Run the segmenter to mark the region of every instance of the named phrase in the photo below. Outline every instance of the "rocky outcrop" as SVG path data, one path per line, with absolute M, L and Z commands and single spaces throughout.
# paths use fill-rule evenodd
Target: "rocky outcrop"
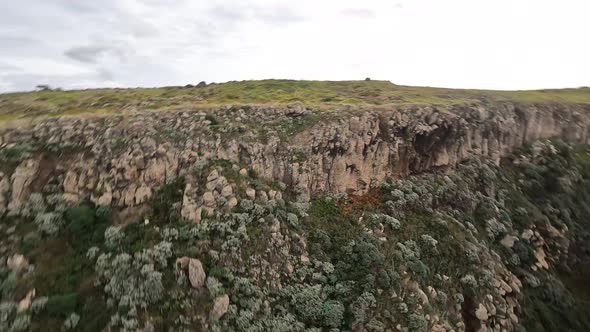
M 35 179 L 37 173 L 39 168 L 39 160 L 32 159 L 28 159 L 19 165 L 14 172 L 11 177 L 12 187 L 11 194 L 12 192 L 11 202 L 7 205 L 9 210 L 15 209 L 20 207 L 26 199 L 30 191 L 29 187 Z
M 247 166 L 261 176 L 283 182 L 296 192 L 301 200 L 308 200 L 312 194 L 329 191 L 334 192 L 364 193 L 390 176 L 404 176 L 440 168 L 451 168 L 472 155 L 486 156 L 499 163 L 501 157 L 520 146 L 538 139 L 557 136 L 571 142 L 587 142 L 590 119 L 590 105 L 541 104 L 525 105 L 500 103 L 480 105 L 440 107 L 431 105 L 410 105 L 335 112 L 263 107 L 228 107 L 209 111 L 139 112 L 133 114 L 88 118 L 55 118 L 43 120 L 29 128 L 5 128 L 0 131 L 2 149 L 24 143 L 38 148 L 31 158 L 24 160 L 10 173 L 0 177 L 0 212 L 5 205 L 9 210 L 18 208 L 32 190 L 40 190 L 48 182 L 60 184 L 67 200 L 90 199 L 97 204 L 127 207 L 144 204 L 159 187 L 180 175 L 191 176 L 190 171 L 196 163 L 207 158 L 228 159 L 235 163 Z M 218 195 L 224 197 L 231 205 L 235 204 L 234 191 L 219 175 L 210 174 L 206 186 L 199 197 L 193 184 L 188 180 L 183 199 L 182 216 L 193 221 L 199 221 L 201 203 L 212 210 Z M 49 165 L 42 156 L 57 154 L 61 157 Z M 258 193 L 248 188 L 248 197 L 258 197 Z M 212 126 L 211 117 L 215 117 L 218 124 Z M 36 176 L 42 170 L 44 177 Z
M 204 287 L 206 278 L 206 275 L 201 262 L 197 259 L 190 259 L 188 263 L 188 277 L 190 282 L 193 287 L 198 288 Z
M 228 311 L 230 300 L 229 302 L 229 297 L 226 293 L 225 295 L 219 296 L 215 298 L 213 307 L 210 313 L 210 318 L 212 321 L 216 321 L 220 319 Z

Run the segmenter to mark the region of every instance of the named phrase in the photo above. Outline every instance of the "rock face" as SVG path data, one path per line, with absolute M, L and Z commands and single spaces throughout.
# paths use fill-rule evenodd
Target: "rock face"
M 2 147 L 17 144 L 36 146 L 39 150 L 13 170 L 0 176 L 0 211 L 19 208 L 30 193 L 51 181 L 62 187 L 68 200 L 90 199 L 98 204 L 128 207 L 144 204 L 160 186 L 187 172 L 193 165 L 206 158 L 226 159 L 238 164 L 247 166 L 261 176 L 283 182 L 299 194 L 299 200 L 308 200 L 313 193 L 330 192 L 364 193 L 390 176 L 405 176 L 437 168 L 451 168 L 472 155 L 488 156 L 499 163 L 501 157 L 520 146 L 538 139 L 558 136 L 570 142 L 589 142 L 590 105 L 540 104 L 528 105 L 500 102 L 494 104 L 440 107 L 429 105 L 411 105 L 332 112 L 304 110 L 295 119 L 288 108 L 250 107 L 225 107 L 206 113 L 198 111 L 150 112 L 80 119 L 74 118 L 54 118 L 43 120 L 30 127 L 0 129 Z M 187 220 L 198 221 L 201 214 L 196 210 L 204 200 L 205 206 L 213 205 L 217 198 L 211 194 L 216 193 L 230 201 L 235 191 L 219 173 L 207 174 L 207 186 L 198 197 L 194 188 L 187 187 L 181 213 Z M 43 149 L 48 144 L 68 149 L 68 156 L 49 162 Z M 321 119 L 300 128 L 288 137 L 281 129 L 315 117 Z M 246 193 L 249 197 L 263 200 L 272 198 L 248 188 Z M 206 116 L 213 114 L 225 127 L 211 126 Z M 264 136 L 259 131 L 260 125 L 268 131 Z M 248 170 L 238 168 L 244 175 Z
M 8 207 L 9 211 L 20 207 L 26 199 L 28 195 L 29 186 L 31 185 L 34 180 L 39 168 L 39 160 L 30 159 L 25 161 L 18 166 L 12 175 L 12 197 Z
M 203 287 L 205 285 L 206 275 L 201 262 L 197 259 L 190 259 L 188 265 L 188 272 L 189 280 L 192 286 L 197 288 Z

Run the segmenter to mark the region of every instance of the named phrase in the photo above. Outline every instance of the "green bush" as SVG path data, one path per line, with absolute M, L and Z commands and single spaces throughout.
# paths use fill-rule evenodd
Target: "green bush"
M 330 328 L 339 328 L 341 325 L 343 320 L 344 314 L 345 309 L 343 304 L 339 301 L 335 300 L 331 300 L 323 303 L 322 307 L 323 325 Z
M 9 294 L 11 294 L 15 289 L 17 285 L 18 281 L 18 277 L 16 273 L 12 272 L 3 280 L 0 286 L 0 289 L 2 293 L 5 297 Z
M 83 204 L 77 206 L 71 207 L 65 211 L 65 217 L 67 224 L 66 229 L 69 239 L 69 241 L 73 248 L 82 255 L 86 254 L 87 249 L 93 245 L 99 244 L 103 242 L 104 234 L 107 224 L 106 216 L 102 211 L 99 218 L 94 208 L 88 205 Z
M 411 313 L 409 317 L 409 323 L 408 327 L 411 332 L 426 332 L 428 328 L 428 323 L 425 318 L 421 315 L 415 313 Z
M 68 293 L 70 294 L 58 295 L 49 297 L 46 306 L 46 311 L 50 316 L 64 318 L 68 317 L 72 312 L 75 312 L 78 305 L 79 299 L 79 295 L 76 293 Z
M 182 201 L 185 185 L 185 181 L 184 177 L 179 177 L 160 188 L 153 197 L 152 202 L 153 213 L 152 220 L 157 223 L 165 223 L 172 222 L 179 218 L 174 209 L 174 204 Z

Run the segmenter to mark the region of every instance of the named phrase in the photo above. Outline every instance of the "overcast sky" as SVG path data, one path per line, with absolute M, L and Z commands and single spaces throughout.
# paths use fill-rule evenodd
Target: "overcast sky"
M 120 87 L 179 85 L 237 80 L 274 78 L 336 80 L 371 78 L 389 80 L 397 84 L 471 88 L 518 89 L 590 86 L 590 0 L 334 0 L 113 0 L 0 0 L 0 92 L 32 89 L 39 83 L 63 88 Z

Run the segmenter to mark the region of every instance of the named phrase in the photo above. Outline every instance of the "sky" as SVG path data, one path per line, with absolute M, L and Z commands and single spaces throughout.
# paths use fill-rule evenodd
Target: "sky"
M 32 90 L 38 83 L 68 89 L 104 87 L 147 87 L 256 79 L 362 80 L 366 77 L 390 81 L 396 84 L 458 88 L 519 89 L 577 87 L 590 85 L 590 1 L 586 0 L 328 0 L 61 0 L 0 0 L 0 92 Z

